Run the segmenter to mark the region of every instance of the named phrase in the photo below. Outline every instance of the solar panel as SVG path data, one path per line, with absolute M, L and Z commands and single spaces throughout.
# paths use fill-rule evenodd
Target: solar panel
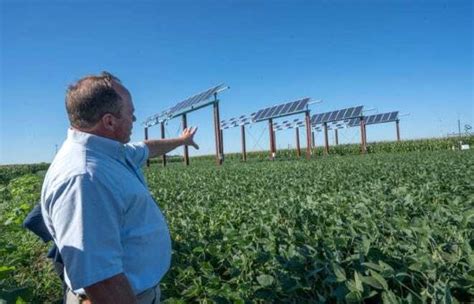
M 295 119 L 291 121 L 286 120 L 281 122 L 274 122 L 273 125 L 273 129 L 277 131 L 285 130 L 287 129 L 300 128 L 305 126 L 305 122 L 301 120 L 297 119 Z
M 221 84 L 205 91 L 188 98 L 180 102 L 170 109 L 169 114 L 171 118 L 173 118 L 189 111 L 203 106 L 209 104 L 209 99 L 221 90 L 226 88 L 225 84 Z
M 316 114 L 312 116 L 311 121 L 311 125 L 316 125 L 331 122 L 335 122 L 345 120 L 352 118 L 359 117 L 363 114 L 362 113 L 363 106 L 359 106 L 355 107 L 347 108 L 343 109 L 329 112 L 321 113 Z
M 389 112 L 381 114 L 373 115 L 371 116 L 375 116 L 374 120 L 366 124 L 376 124 L 392 122 L 398 120 L 398 111 L 393 111 L 395 112 Z
M 318 125 L 322 123 L 322 119 L 323 115 L 321 114 L 316 114 L 312 116 L 311 120 L 311 124 L 314 125 Z
M 347 111 L 347 109 L 345 110 L 338 111 L 338 113 L 335 119 L 336 120 L 338 121 L 343 120 Z
M 374 124 L 378 124 L 392 122 L 398 120 L 398 111 L 393 111 L 395 112 L 390 112 L 365 116 L 364 119 L 366 125 Z M 348 121 L 347 126 L 349 127 L 355 127 L 360 125 L 360 119 L 355 118 Z
M 355 127 L 360 125 L 360 118 L 353 118 L 347 121 L 346 122 L 347 127 Z
M 267 108 L 262 109 L 257 112 L 254 117 L 254 121 L 259 121 L 266 120 L 272 118 L 276 118 L 298 113 L 306 111 L 308 103 L 310 99 L 309 98 L 305 98 L 291 102 L 282 104 Z
M 168 115 L 169 110 L 166 110 L 162 112 L 149 117 L 143 122 L 143 125 L 146 127 L 150 127 L 165 121 L 169 119 L 169 113 Z
M 205 106 L 214 101 L 208 101 L 215 94 L 227 88 L 224 84 L 220 84 L 201 93 L 197 94 L 193 96 L 158 114 L 148 117 L 143 123 L 144 126 L 149 127 L 168 120 L 195 109 Z
M 248 118 L 246 115 L 242 115 L 238 117 L 231 118 L 228 120 L 221 120 L 220 124 L 221 128 L 221 129 L 225 129 L 242 126 L 243 125 L 247 125 L 252 123 L 253 122 L 252 115 L 255 113 L 252 113 Z
M 347 127 L 346 124 L 340 123 L 336 124 L 327 124 L 327 129 L 330 130 L 343 129 Z M 315 132 L 320 132 L 324 131 L 324 125 L 318 125 L 314 126 L 313 124 L 313 130 L 317 131 Z

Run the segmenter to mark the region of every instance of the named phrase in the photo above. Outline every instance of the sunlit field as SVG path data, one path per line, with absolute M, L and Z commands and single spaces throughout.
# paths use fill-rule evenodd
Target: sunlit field
M 223 166 L 217 167 L 211 157 L 191 160 L 191 166 L 187 167 L 180 163 L 171 163 L 165 168 L 155 162 L 145 171 L 150 190 L 167 218 L 173 242 L 172 266 L 161 285 L 163 300 L 170 303 L 218 303 L 285 302 L 300 303 L 330 302 L 415 303 L 428 302 L 445 303 L 468 302 L 474 299 L 474 181 L 474 150 L 418 151 L 345 155 L 315 156 L 311 160 L 282 158 L 273 162 L 255 156 L 246 163 L 240 162 L 238 155 L 229 156 Z M 48 247 L 20 226 L 24 217 L 38 199 L 44 167 L 26 167 L 9 176 L 3 167 L 0 248 L 0 274 L 1 298 L 13 301 L 20 297 L 26 301 L 38 302 L 59 300 L 61 296 L 60 284 L 45 256 Z

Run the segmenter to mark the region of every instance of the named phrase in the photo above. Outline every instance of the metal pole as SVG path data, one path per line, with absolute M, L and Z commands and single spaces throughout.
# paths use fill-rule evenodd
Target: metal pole
M 328 131 L 327 122 L 323 123 L 324 127 L 325 141 L 325 146 L 324 151 L 325 155 L 328 155 L 329 153 L 329 148 Z
M 365 119 L 364 122 L 364 143 L 366 151 L 367 151 L 367 126 L 365 122 Z
M 161 138 L 164 139 L 165 139 L 165 127 L 164 122 L 161 122 L 160 124 L 161 134 Z M 163 154 L 162 158 L 162 162 L 163 166 L 166 166 L 167 160 L 166 154 Z
M 299 129 L 298 127 L 294 128 L 296 129 L 296 139 L 297 155 L 299 157 L 301 157 L 300 141 L 299 134 Z
M 217 166 L 222 164 L 221 159 L 221 155 L 220 134 L 220 126 L 219 109 L 217 99 L 216 100 L 216 94 L 215 97 L 216 101 L 213 103 L 214 117 L 215 140 L 216 152 L 216 162 Z
M 399 124 L 399 120 L 396 120 L 396 127 L 397 141 L 400 141 L 400 133 Z
M 144 134 L 145 140 L 148 140 L 148 127 L 145 127 L 144 130 Z M 147 159 L 146 164 L 147 167 L 150 167 L 150 161 L 151 160 Z
M 272 119 L 271 118 L 268 120 L 269 126 L 270 144 L 270 159 L 273 160 L 275 156 L 275 152 L 274 145 L 275 144 L 274 139 L 274 135 Z
M 360 123 L 361 141 L 361 153 L 364 154 L 366 153 L 366 149 L 365 132 L 365 122 L 363 118 L 360 119 Z
M 338 145 L 339 144 L 338 137 L 338 129 L 336 129 L 334 130 L 335 136 L 335 145 Z
M 190 165 L 189 164 L 189 159 L 188 146 L 186 145 L 184 145 L 184 161 L 186 166 Z M 182 114 L 182 120 L 183 130 L 187 128 L 187 123 L 186 114 Z
M 241 127 L 241 131 L 242 147 L 242 155 L 243 161 L 245 161 L 247 160 L 246 151 L 246 146 L 245 131 L 245 127 L 243 124 Z
M 315 132 L 313 131 L 311 132 L 312 138 L 312 147 L 315 148 L 316 146 L 315 136 Z
M 223 151 L 222 138 L 220 130 L 221 130 L 220 125 L 220 114 L 219 105 L 217 101 L 216 103 L 217 122 L 217 125 L 219 132 L 218 131 L 219 137 L 219 143 L 220 147 L 219 160 L 218 165 L 222 165 L 223 161 Z M 217 94 L 215 94 L 215 98 L 217 98 Z
M 458 134 L 460 138 L 461 136 L 461 123 L 459 118 L 458 120 Z
M 305 112 L 306 130 L 306 157 L 308 160 L 311 159 L 311 126 L 309 110 Z
M 223 135 L 223 131 L 224 130 L 220 129 L 220 139 L 221 155 L 221 160 L 223 163 L 224 159 L 224 150 Z
M 274 129 L 273 134 L 273 140 L 274 152 L 276 156 L 277 149 L 276 136 L 276 132 Z

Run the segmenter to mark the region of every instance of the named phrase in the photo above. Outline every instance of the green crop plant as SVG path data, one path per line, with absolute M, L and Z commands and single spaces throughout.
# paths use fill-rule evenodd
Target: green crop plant
M 156 161 L 145 172 L 150 190 L 167 218 L 173 242 L 172 266 L 161 285 L 165 303 L 259 303 L 280 302 L 303 303 L 345 302 L 400 303 L 460 303 L 474 301 L 474 150 L 452 151 L 446 143 L 378 143 L 375 152 L 367 155 L 350 155 L 358 145 L 337 147 L 344 156 L 316 157 L 311 160 L 286 160 L 269 162 L 267 153 L 255 153 L 248 163 L 241 163 L 239 155 L 227 158 L 223 166 L 216 167 L 213 157 L 194 158 L 189 168 L 174 162 L 164 168 Z M 30 302 L 52 302 L 61 296 L 60 284 L 45 259 L 46 246 L 29 233 L 19 228 L 17 220 L 8 220 L 28 210 L 26 202 L 38 198 L 41 176 L 26 175 L 23 179 L 11 180 L 3 190 L 1 212 L 0 297 L 18 295 Z M 396 147 L 400 153 L 389 153 Z M 399 151 L 405 144 L 407 152 Z
M 173 239 L 173 265 L 161 288 L 170 303 L 179 300 L 206 302 L 270 302 L 274 301 L 307 302 L 357 302 L 369 299 L 378 302 L 453 302 L 471 300 L 474 293 L 474 257 L 473 253 L 474 203 L 474 153 L 470 151 L 449 151 L 445 152 L 422 152 L 329 158 L 316 161 L 285 162 L 230 163 L 216 169 L 212 164 L 187 168 L 150 168 L 147 176 L 153 194 L 166 214 Z

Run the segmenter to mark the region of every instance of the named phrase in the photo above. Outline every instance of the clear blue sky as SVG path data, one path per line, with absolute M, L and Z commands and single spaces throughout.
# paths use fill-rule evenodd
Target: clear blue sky
M 68 123 L 64 107 L 64 95 L 67 85 L 85 75 L 106 70 L 118 76 L 132 93 L 139 122 L 189 96 L 223 82 L 232 88 L 221 95 L 221 119 L 250 113 L 263 107 L 307 96 L 325 101 L 310 108 L 313 113 L 362 104 L 379 112 L 396 110 L 411 114 L 401 120 L 401 138 L 435 137 L 457 130 L 457 120 L 474 126 L 473 73 L 473 6 L 472 1 L 191 1 L 37 1 L 0 0 L 1 65 L 0 82 L 1 137 L 0 164 L 50 162 L 54 155 L 55 145 L 61 145 L 66 135 Z M 211 109 L 207 108 L 188 115 L 189 124 L 199 126 L 197 138 L 202 150 L 191 151 L 191 155 L 214 153 Z M 267 124 L 256 124 L 249 129 L 248 149 L 268 149 Z M 395 140 L 395 124 L 368 127 L 369 140 Z M 239 129 L 225 131 L 225 151 L 240 151 Z M 293 131 L 278 132 L 277 147 L 294 146 Z M 358 129 L 347 129 L 340 133 L 341 142 L 358 142 Z M 168 136 L 178 134 L 179 120 L 168 123 Z M 132 140 L 141 140 L 143 135 L 142 125 L 136 123 Z M 159 128 L 152 128 L 151 136 L 159 137 Z

